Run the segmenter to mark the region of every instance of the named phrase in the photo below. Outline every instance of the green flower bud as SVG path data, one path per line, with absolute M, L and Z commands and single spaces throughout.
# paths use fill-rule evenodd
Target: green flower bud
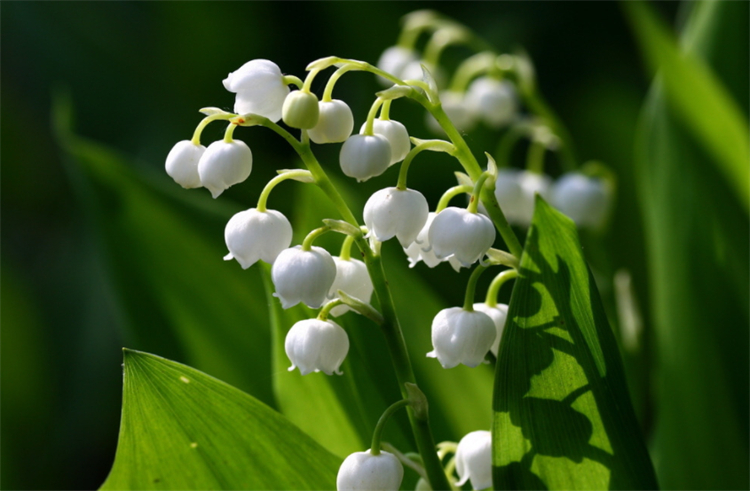
M 319 107 L 317 97 L 312 93 L 301 90 L 290 93 L 285 100 L 282 109 L 282 118 L 285 123 L 292 128 L 305 129 L 310 129 L 316 126 L 319 118 Z

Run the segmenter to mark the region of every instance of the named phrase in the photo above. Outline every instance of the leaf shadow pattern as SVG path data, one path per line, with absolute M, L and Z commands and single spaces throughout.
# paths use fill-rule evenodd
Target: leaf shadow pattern
M 585 263 L 573 223 L 538 198 L 536 214 L 527 238 L 496 368 L 493 435 L 493 476 L 496 489 L 657 489 L 656 478 L 631 405 L 617 345 L 603 309 L 592 276 Z

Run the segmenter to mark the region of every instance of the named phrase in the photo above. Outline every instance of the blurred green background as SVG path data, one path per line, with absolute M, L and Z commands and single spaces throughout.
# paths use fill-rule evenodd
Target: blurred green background
M 106 201 L 64 152 L 53 134 L 51 113 L 54 99 L 70 101 L 74 118 L 73 132 L 119 153 L 136 175 L 177 202 L 182 198 L 228 218 L 241 206 L 252 207 L 262 186 L 278 169 L 296 165 L 292 151 L 270 132 L 258 128 L 235 133 L 252 147 L 255 163 L 251 180 L 228 191 L 214 204 L 205 190 L 184 192 L 162 172 L 165 158 L 173 143 L 190 137 L 204 105 L 231 109 L 234 97 L 220 85 L 224 76 L 252 58 L 273 59 L 285 73 L 303 76 L 307 62 L 332 54 L 374 62 L 398 37 L 400 16 L 418 8 L 432 8 L 471 27 L 501 52 L 523 47 L 535 63 L 541 92 L 571 131 L 581 159 L 601 159 L 618 173 L 617 206 L 611 226 L 603 237 L 583 237 L 594 271 L 603 277 L 600 287 L 614 322 L 617 318 L 610 283 L 613 272 L 625 268 L 630 272 L 646 330 L 638 351 L 626 355 L 636 409 L 648 438 L 654 435 L 660 386 L 670 382 L 657 374 L 662 351 L 652 321 L 662 298 L 649 293 L 655 279 L 647 267 L 658 257 L 649 248 L 658 238 L 658 225 L 644 226 L 644 188 L 634 165 L 636 128 L 651 80 L 622 8 L 615 2 L 308 2 L 138 2 L 2 2 L 2 30 L 2 274 L 2 452 L 0 484 L 4 489 L 89 489 L 101 485 L 114 458 L 120 408 L 122 347 L 144 350 L 187 363 L 234 384 L 272 405 L 269 373 L 256 373 L 261 383 L 249 385 L 216 368 L 176 342 L 154 292 L 171 280 L 159 277 L 163 260 L 174 246 L 166 232 L 160 257 L 129 243 L 127 235 L 107 230 L 109 208 L 92 209 L 92 204 Z M 715 420 L 719 434 L 734 434 L 732 478 L 686 457 L 661 473 L 663 487 L 742 488 L 747 452 L 747 267 L 729 282 L 705 263 L 694 278 L 707 305 L 725 309 L 719 322 L 698 327 L 734 341 L 718 346 L 709 361 L 732 357 L 732 366 L 708 369 L 705 384 L 717 383 L 733 394 L 730 423 Z M 719 72 L 747 118 L 747 3 L 737 1 L 714 26 L 702 55 L 718 58 Z M 737 244 L 740 268 L 747 264 L 747 212 L 729 198 L 716 205 L 734 220 L 714 231 L 708 247 L 721 243 Z M 442 189 L 453 184 L 453 167 L 436 157 L 435 169 L 419 161 L 412 168 L 409 185 L 424 191 L 433 207 Z M 349 102 L 359 125 L 379 87 L 371 76 L 353 73 L 337 85 L 335 96 Z M 432 285 L 445 306 L 460 304 L 467 273 L 457 279 L 447 267 L 413 269 Z M 181 226 L 223 250 L 223 223 L 188 210 Z M 429 137 L 421 110 L 412 104 L 394 105 L 391 116 L 406 123 L 413 136 Z M 671 1 L 653 5 L 662 18 L 679 29 L 686 21 L 689 9 Z M 498 135 L 482 129 L 467 139 L 476 154 L 493 149 Z M 692 442 L 671 441 L 672 448 L 716 443 L 708 420 Z M 272 197 L 272 206 L 285 211 L 294 210 L 294 184 Z M 363 197 L 395 180 L 395 168 L 387 174 L 356 188 Z M 216 268 L 232 268 L 233 279 L 260 284 L 256 270 L 238 273 L 235 263 L 225 265 L 216 254 Z M 711 169 L 690 182 L 714 182 L 710 196 L 721 196 L 724 184 Z M 336 146 L 319 150 L 320 159 L 337 175 Z M 451 47 L 444 56 L 449 68 L 471 52 Z M 268 365 L 268 346 L 256 346 L 261 358 L 240 370 Z M 220 137 L 224 129 L 213 125 L 204 132 L 204 145 Z M 148 274 L 128 276 L 129 264 L 150 265 Z M 710 394 L 701 394 L 699 384 L 694 395 L 710 411 Z M 700 365 L 704 360 L 691 356 L 678 363 Z M 661 338 L 661 343 L 681 343 L 678 330 L 675 338 Z M 220 327 L 203 325 L 203 337 Z M 263 308 L 265 298 L 247 299 Z M 554 158 L 548 172 L 559 174 Z M 312 88 L 322 92 L 324 77 Z M 675 428 L 689 433 L 697 428 Z

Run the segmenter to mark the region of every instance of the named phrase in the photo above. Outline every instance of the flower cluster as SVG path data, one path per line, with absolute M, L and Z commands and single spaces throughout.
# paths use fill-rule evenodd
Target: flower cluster
M 406 20 L 406 43 L 386 49 L 376 67 L 360 61 L 331 57 L 311 62 L 305 80 L 284 73 L 273 61 L 258 59 L 247 62 L 223 80 L 224 87 L 235 95 L 234 114 L 211 107 L 200 110 L 205 114 L 190 140 L 179 141 L 166 156 L 166 172 L 183 188 L 206 188 L 216 199 L 224 190 L 249 178 L 254 160 L 249 146 L 232 136 L 238 127 L 263 126 L 280 134 L 298 153 L 308 169 L 283 170 L 265 186 L 256 206 L 233 215 L 225 227 L 226 260 L 236 260 L 244 270 L 261 261 L 270 265 L 270 277 L 282 309 L 302 304 L 319 311 L 316 318 L 301 320 L 289 328 L 284 346 L 292 367 L 304 375 L 316 372 L 338 375 L 349 350 L 349 338 L 343 326 L 329 319 L 354 312 L 381 324 L 388 321 L 398 329 L 387 283 L 382 273 L 370 276 L 379 266 L 381 244 L 396 238 L 412 268 L 421 262 L 433 268 L 446 261 L 456 270 L 473 267 L 463 306 L 443 309 L 434 317 L 431 328 L 432 350 L 426 354 L 448 369 L 461 364 L 476 368 L 490 353 L 497 357 L 509 306 L 497 303 L 497 292 L 504 281 L 516 277 L 521 248 L 511 224 L 526 227 L 531 223 L 536 194 L 545 197 L 582 227 L 601 228 L 606 223 L 613 181 L 603 168 L 571 170 L 555 181 L 543 172 L 543 153 L 567 149 L 552 121 L 524 113 L 524 98 L 534 91 L 533 72 L 527 58 L 481 51 L 458 67 L 449 85 L 438 60 L 444 47 L 465 42 L 473 35 L 463 27 L 424 11 Z M 338 208 L 341 216 L 308 233 L 302 243 L 292 246 L 292 223 L 280 212 L 266 207 L 273 188 L 288 179 L 320 187 Z M 342 464 L 337 481 L 338 489 L 399 489 L 404 470 L 397 454 L 379 451 L 379 437 L 374 437 L 372 450 L 351 454 Z M 342 174 L 361 182 L 382 175 L 389 167 L 400 163 L 397 185 L 382 188 L 366 199 L 361 226 L 312 152 L 312 145 L 341 144 L 337 163 Z M 417 156 L 425 151 L 448 153 L 459 166 L 458 185 L 447 190 L 434 208 L 420 191 L 407 187 L 408 170 Z M 370 71 L 389 88 L 379 93 L 356 134 L 354 114 L 346 102 L 333 98 L 334 85 L 348 71 Z M 460 485 L 470 479 L 475 490 L 491 486 L 489 459 L 490 432 L 472 432 L 458 444 L 454 457 Z M 390 118 L 391 105 L 400 98 L 412 98 L 426 109 L 427 127 L 449 139 L 415 139 L 403 124 Z M 497 161 L 488 155 L 486 168 L 481 167 L 461 136 L 480 122 L 492 130 L 504 130 Z M 474 303 L 474 291 L 480 274 L 488 268 L 502 265 L 510 268 L 495 276 L 484 303 Z M 530 139 L 526 170 L 510 167 L 510 148 L 523 135 Z M 205 147 L 200 144 L 202 130 L 214 120 L 227 122 L 224 138 Z M 345 235 L 338 257 L 313 242 L 322 234 L 332 232 Z M 310 89 L 319 72 L 335 67 L 320 98 Z M 422 31 L 432 33 L 421 59 L 412 43 Z M 467 207 L 449 203 L 459 194 L 469 197 Z M 510 252 L 494 249 L 498 232 Z M 375 292 L 386 318 L 369 303 Z M 405 400 L 418 413 L 421 398 Z M 350 257 L 355 246 L 363 260 Z M 404 343 L 397 331 L 393 343 Z M 288 129 L 301 132 L 298 139 Z

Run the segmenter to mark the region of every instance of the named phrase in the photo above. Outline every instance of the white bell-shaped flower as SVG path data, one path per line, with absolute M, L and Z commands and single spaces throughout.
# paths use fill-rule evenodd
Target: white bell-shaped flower
M 571 172 L 561 176 L 553 186 L 550 194 L 552 203 L 556 208 L 569 217 L 580 227 L 599 228 L 604 224 L 609 208 L 610 203 L 609 194 L 605 185 L 604 181 L 575 172 Z
M 466 209 L 454 207 L 448 207 L 437 214 L 428 232 L 429 242 L 436 256 L 441 259 L 445 259 L 453 255 L 463 267 L 468 267 L 482 257 L 492 245 L 495 239 L 495 229 L 491 221 L 485 215 L 470 212 Z
M 440 92 L 440 98 L 443 110 L 459 132 L 467 132 L 472 130 L 476 122 L 476 116 L 469 108 L 464 94 L 459 92 L 451 91 Z M 426 115 L 426 123 L 429 128 L 437 134 L 445 134 L 442 128 L 434 117 L 428 112 Z
M 492 320 L 495 326 L 497 335 L 490 350 L 497 358 L 502 334 L 504 329 L 507 318 L 508 305 L 504 304 L 497 304 L 494 308 L 484 303 L 474 303 L 473 308 L 477 311 L 483 312 L 488 315 Z
M 319 308 L 325 301 L 336 275 L 336 266 L 330 254 L 324 249 L 314 246 L 309 250 L 305 251 L 299 245 L 295 247 L 283 250 L 277 257 L 273 264 L 271 274 L 276 291 L 273 295 L 279 298 L 284 309 L 290 308 L 301 302 L 311 308 Z
M 439 259 L 435 254 L 429 241 L 429 229 L 436 215 L 436 212 L 429 212 L 426 222 L 422 229 L 413 243 L 404 249 L 408 259 L 410 268 L 414 267 L 422 260 L 428 267 L 433 268 L 442 262 L 448 261 L 456 272 L 460 271 L 461 265 L 453 255 L 445 259 Z
M 503 212 L 510 223 L 528 227 L 532 220 L 535 204 L 535 195 L 539 194 L 549 200 L 550 190 L 552 182 L 549 176 L 518 169 L 500 169 L 496 181 L 495 195 Z
M 284 101 L 290 91 L 289 87 L 284 83 L 283 76 L 278 66 L 269 60 L 257 59 L 246 63 L 235 72 L 231 72 L 223 82 L 225 88 L 229 91 L 237 94 L 233 111 L 239 114 L 252 113 L 266 117 L 275 123 L 281 119 Z
M 381 450 L 378 455 L 374 455 L 368 450 L 364 452 L 356 452 L 349 455 L 340 466 L 337 477 L 337 491 L 371 491 L 375 490 L 390 491 L 397 491 L 400 487 L 403 477 L 403 467 L 397 457 L 390 453 Z
M 340 153 L 340 165 L 344 174 L 361 182 L 382 174 L 390 164 L 392 152 L 388 140 L 380 135 L 366 135 L 360 134 L 350 136 L 342 146 Z
M 198 173 L 200 177 L 201 184 L 211 192 L 213 198 L 217 198 L 224 190 L 235 184 L 242 182 L 248 178 L 251 172 L 253 159 L 251 149 L 242 140 L 234 140 L 230 142 L 219 140 L 210 144 L 200 159 L 198 165 Z
M 275 210 L 260 211 L 253 208 L 235 214 L 229 221 L 225 228 L 225 242 L 230 252 L 225 256 L 224 260 L 236 259 L 245 270 L 260 259 L 272 265 L 280 252 L 290 246 L 292 238 L 292 227 L 287 218 L 281 213 Z
M 167 174 L 177 183 L 187 189 L 194 188 L 198 188 L 202 186 L 198 172 L 198 163 L 201 157 L 206 150 L 206 146 L 194 144 L 191 140 L 183 140 L 174 145 L 167 157 L 165 166 Z
M 464 436 L 458 444 L 455 456 L 456 470 L 460 480 L 455 484 L 460 487 L 468 481 L 469 479 L 474 490 L 482 490 L 492 487 L 492 440 L 490 431 L 473 431 Z
M 287 334 L 285 341 L 285 351 L 293 365 L 287 370 L 291 371 L 298 367 L 302 375 L 321 371 L 328 375 L 336 374 L 341 375 L 339 368 L 349 351 L 349 339 L 344 329 L 334 322 L 328 320 L 324 321 L 317 319 L 307 319 L 295 323 Z
M 346 103 L 340 100 L 326 101 L 319 102 L 319 116 L 317 124 L 307 132 L 310 138 L 316 144 L 333 143 L 345 142 L 352 132 L 354 123 L 352 111 Z
M 419 59 L 418 53 L 414 50 L 398 46 L 393 46 L 386 49 L 381 55 L 377 63 L 378 68 L 398 78 L 403 79 L 401 76 L 405 67 L 411 63 Z M 379 82 L 384 86 L 389 87 L 393 85 L 393 82 L 382 77 L 378 77 Z
M 411 149 L 411 143 L 407 129 L 402 123 L 392 120 L 388 120 L 374 119 L 373 130 L 374 134 L 383 136 L 387 139 L 391 146 L 391 160 L 389 165 L 393 165 L 403 160 L 407 155 Z M 365 122 L 360 129 L 360 133 L 363 133 L 366 127 Z
M 499 128 L 508 124 L 516 117 L 518 110 L 518 99 L 513 85 L 508 81 L 502 81 L 489 77 L 480 77 L 472 82 L 467 91 L 466 98 L 466 104 L 468 109 L 492 127 Z
M 401 190 L 395 187 L 389 187 L 378 191 L 369 198 L 364 207 L 364 220 L 370 234 L 382 242 L 396 236 L 403 247 L 407 247 L 414 242 L 427 220 L 429 212 L 428 204 L 425 197 L 419 192 L 411 189 Z
M 314 128 L 318 121 L 319 115 L 319 102 L 315 94 L 301 90 L 297 90 L 289 94 L 284 101 L 282 109 L 282 116 L 284 123 L 293 128 L 304 129 Z
M 350 296 L 369 304 L 374 288 L 372 281 L 367 270 L 366 266 L 362 261 L 355 259 L 343 259 L 339 257 L 333 257 L 336 267 L 336 275 L 328 295 L 330 299 L 338 298 L 337 291 L 341 290 Z M 346 305 L 339 305 L 330 310 L 330 315 L 337 317 L 352 309 Z
M 433 320 L 431 334 L 434 351 L 427 353 L 427 357 L 436 358 L 445 369 L 452 368 L 462 363 L 467 366 L 474 367 L 480 364 L 491 347 L 496 336 L 496 330 L 492 320 L 486 313 L 475 311 L 468 311 L 459 306 L 440 311 Z

